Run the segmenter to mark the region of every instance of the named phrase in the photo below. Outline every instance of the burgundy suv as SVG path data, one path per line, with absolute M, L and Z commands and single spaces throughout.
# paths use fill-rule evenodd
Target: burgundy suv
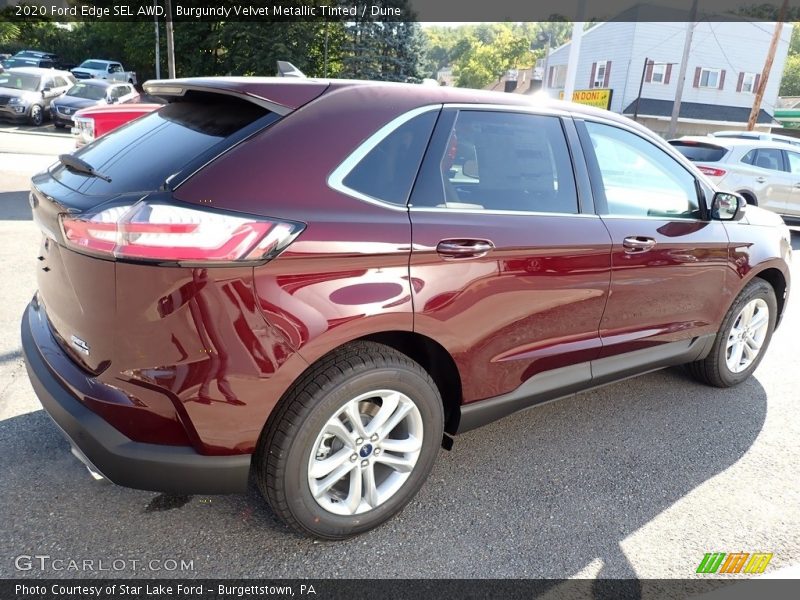
M 783 312 L 789 289 L 790 234 L 778 216 L 744 204 L 737 195 L 720 192 L 682 156 L 643 127 L 611 113 L 571 104 L 534 102 L 522 96 L 416 85 L 285 79 L 212 78 L 150 82 L 145 91 L 168 101 L 164 107 L 90 144 L 34 178 L 30 201 L 43 238 L 37 264 L 39 289 L 23 317 L 22 338 L 30 379 L 43 404 L 89 469 L 123 485 L 174 494 L 244 492 L 251 473 L 277 515 L 303 533 L 333 540 L 367 531 L 396 514 L 419 490 L 448 437 L 551 399 L 670 365 L 685 364 L 698 379 L 723 388 L 743 382 L 758 365 Z

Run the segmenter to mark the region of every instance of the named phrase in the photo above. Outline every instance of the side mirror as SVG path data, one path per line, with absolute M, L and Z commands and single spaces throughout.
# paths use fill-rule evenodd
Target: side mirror
M 118 99 L 115 97 L 109 95 L 107 98 L 107 103 L 109 104 L 113 104 L 117 103 Z
M 743 217 L 746 204 L 745 200 L 741 195 L 728 192 L 716 192 L 712 200 L 711 213 L 713 219 L 723 221 L 738 221 Z
M 44 96 L 46 94 L 51 92 L 52 88 L 48 87 L 46 87 L 42 89 L 42 95 Z

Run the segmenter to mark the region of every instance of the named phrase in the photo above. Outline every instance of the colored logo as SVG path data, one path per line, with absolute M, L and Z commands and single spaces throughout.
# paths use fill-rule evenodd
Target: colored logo
M 696 573 L 711 574 L 717 573 L 726 574 L 736 574 L 740 573 L 753 574 L 763 573 L 774 555 L 771 553 L 717 553 L 706 553 L 697 568 Z

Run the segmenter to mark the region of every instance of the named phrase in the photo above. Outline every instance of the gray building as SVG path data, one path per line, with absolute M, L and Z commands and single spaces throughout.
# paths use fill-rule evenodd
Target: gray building
M 671 115 L 687 28 L 684 22 L 603 22 L 587 30 L 582 39 L 574 90 L 611 90 L 610 110 L 632 116 L 638 106 L 638 120 L 661 135 L 666 133 Z M 701 134 L 722 129 L 745 129 L 774 30 L 774 22 L 707 22 L 696 23 L 689 59 L 678 127 L 678 134 Z M 786 22 L 783 28 L 757 122 L 757 129 L 767 131 L 778 124 L 773 119 L 782 74 L 788 51 L 792 25 Z M 556 97 L 564 88 L 570 46 L 569 42 L 551 53 L 546 76 L 549 93 Z M 643 73 L 645 78 L 640 98 L 639 88 Z

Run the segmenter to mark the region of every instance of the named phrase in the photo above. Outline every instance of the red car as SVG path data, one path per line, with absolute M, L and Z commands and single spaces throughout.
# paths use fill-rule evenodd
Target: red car
M 124 104 L 100 105 L 79 110 L 74 115 L 72 132 L 76 137 L 76 147 L 80 147 L 137 118 L 161 108 L 162 104 L 146 103 L 128 103 Z
M 782 316 L 789 290 L 790 234 L 779 218 L 715 188 L 687 159 L 642 126 L 612 113 L 567 103 L 535 103 L 526 97 L 433 86 L 313 80 L 212 78 L 149 82 L 144 89 L 170 103 L 80 150 L 34 178 L 30 200 L 43 237 L 37 264 L 39 289 L 22 319 L 23 348 L 32 384 L 45 407 L 89 468 L 119 485 L 178 494 L 244 492 L 251 472 L 276 514 L 302 533 L 336 540 L 367 531 L 396 514 L 418 491 L 450 437 L 541 402 L 670 365 L 686 364 L 697 379 L 718 387 L 736 386 L 756 369 Z

